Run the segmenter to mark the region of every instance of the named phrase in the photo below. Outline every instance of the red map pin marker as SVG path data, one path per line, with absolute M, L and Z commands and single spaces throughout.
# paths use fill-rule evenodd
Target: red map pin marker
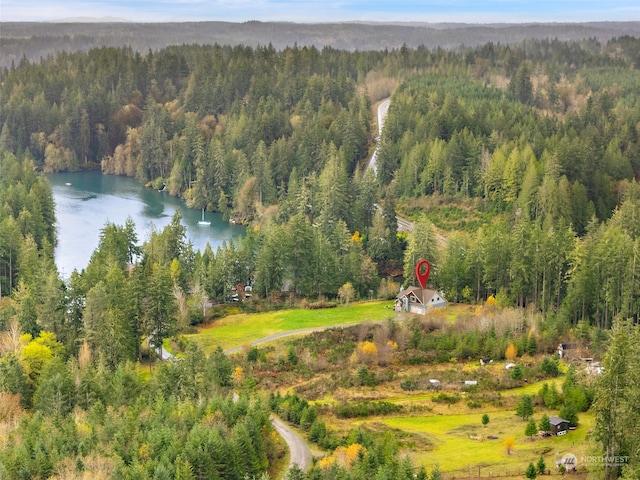
M 426 289 L 427 283 L 429 277 L 431 265 L 427 260 L 420 260 L 416 266 L 416 275 L 417 279 L 423 290 Z M 426 266 L 424 272 L 422 272 L 422 266 Z

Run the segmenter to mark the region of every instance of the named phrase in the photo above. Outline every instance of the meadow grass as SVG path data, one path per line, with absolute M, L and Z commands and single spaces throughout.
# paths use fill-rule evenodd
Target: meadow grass
M 547 383 L 550 387 L 554 385 L 557 387 L 558 391 L 562 392 L 562 385 L 564 381 L 564 376 L 560 377 L 550 378 L 536 382 L 520 387 L 509 389 L 503 390 L 500 392 L 504 395 L 513 396 L 520 396 L 525 394 L 532 395 L 537 395 L 543 386 L 544 383 Z
M 501 474 L 522 474 L 530 462 L 536 463 L 543 454 L 548 469 L 554 471 L 555 461 L 560 459 L 565 453 L 571 452 L 579 458 L 588 454 L 588 447 L 585 441 L 589 430 L 593 428 L 594 418 L 590 413 L 579 414 L 580 426 L 574 431 L 569 431 L 565 436 L 542 438 L 536 437 L 532 440 L 524 434 L 526 423 L 516 416 L 512 410 L 490 412 L 490 423 L 484 428 L 481 423 L 482 412 L 473 413 L 442 415 L 389 417 L 375 419 L 390 427 L 426 437 L 435 447 L 430 450 L 413 452 L 411 456 L 420 465 L 424 465 L 430 468 L 438 464 L 441 471 L 478 474 L 479 468 L 482 476 Z M 508 437 L 515 437 L 515 443 L 511 454 L 507 454 L 504 441 Z M 539 420 L 543 412 L 539 410 L 534 415 L 535 421 Z M 543 411 L 550 416 L 558 414 L 554 411 Z M 469 435 L 477 436 L 481 439 L 471 439 Z M 487 436 L 494 436 L 499 438 L 491 440 Z
M 248 314 L 238 314 L 225 317 L 199 329 L 196 334 L 185 335 L 185 337 L 200 346 L 206 353 L 210 353 L 219 345 L 225 350 L 235 347 L 239 347 L 268 336 L 283 332 L 309 328 L 317 328 L 336 325 L 357 323 L 367 321 L 379 321 L 397 316 L 393 310 L 393 303 L 388 301 L 359 303 L 327 309 L 310 310 L 306 309 L 300 309 Z

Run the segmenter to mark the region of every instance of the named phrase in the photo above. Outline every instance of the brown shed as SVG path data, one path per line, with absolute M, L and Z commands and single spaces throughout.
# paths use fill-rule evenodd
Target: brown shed
M 569 421 L 552 415 L 549 419 L 551 426 L 551 430 L 552 434 L 557 435 L 564 435 L 568 431 L 569 427 Z

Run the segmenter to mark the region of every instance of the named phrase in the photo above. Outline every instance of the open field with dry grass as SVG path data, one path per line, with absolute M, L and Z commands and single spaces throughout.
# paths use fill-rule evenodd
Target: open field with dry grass
M 595 420 L 590 412 L 579 414 L 580 423 L 577 429 L 559 437 L 531 438 L 524 435 L 526 423 L 514 413 L 520 395 L 526 394 L 535 396 L 545 382 L 561 388 L 564 377 L 531 380 L 514 388 L 505 367 L 506 361 L 496 361 L 482 367 L 478 361 L 454 361 L 413 365 L 387 363 L 383 365 L 369 364 L 368 369 L 384 381 L 374 387 L 337 386 L 324 391 L 312 402 L 324 410 L 327 426 L 338 434 L 345 434 L 356 425 L 381 433 L 389 432 L 399 440 L 404 452 L 418 464 L 431 470 L 435 464 L 445 473 L 445 478 L 458 478 L 500 476 L 504 478 L 521 478 L 529 462 L 536 463 L 542 455 L 549 471 L 556 475 L 555 462 L 566 453 L 573 453 L 579 459 L 590 454 L 591 443 L 590 436 Z M 249 344 L 261 338 L 282 332 L 295 331 L 300 332 L 283 340 L 273 340 L 268 345 L 269 356 L 281 356 L 294 342 L 295 335 L 304 335 L 299 329 L 313 329 L 393 318 L 400 320 L 390 308 L 392 302 L 373 302 L 323 310 L 295 310 L 248 315 L 240 314 L 224 318 L 188 337 L 197 343 L 208 353 L 219 344 L 225 349 Z M 331 413 L 334 404 L 359 401 L 386 401 L 403 407 L 401 412 L 386 416 L 374 416 L 363 419 L 340 419 Z M 469 328 L 481 317 L 479 308 L 466 305 L 454 305 L 436 313 L 430 320 L 458 328 Z M 298 391 L 310 393 L 320 384 L 330 385 L 335 372 L 330 367 L 288 386 Z M 403 390 L 400 385 L 404 380 L 434 378 L 442 380 L 441 389 L 420 388 L 414 391 Z M 342 364 L 340 374 L 355 377 L 362 364 Z M 558 415 L 558 410 L 549 410 L 537 405 L 533 418 L 538 422 L 544 412 L 549 416 Z M 538 364 L 544 355 L 519 357 L 517 363 Z M 511 436 L 515 445 L 508 454 L 504 441 Z M 498 379 L 499 388 L 491 389 L 482 383 Z M 478 380 L 478 387 L 466 387 L 463 380 Z M 490 416 L 490 423 L 483 427 L 481 419 L 484 412 Z M 455 400 L 442 402 L 436 397 L 443 394 Z M 514 321 L 502 315 L 504 323 Z M 561 371 L 566 371 L 566 365 L 561 364 Z
M 500 392 L 504 400 L 503 408 L 487 405 L 480 408 L 469 408 L 463 400 L 451 405 L 434 402 L 435 392 L 414 394 L 399 394 L 379 397 L 405 407 L 403 413 L 380 417 L 371 417 L 364 420 L 342 420 L 331 416 L 328 424 L 337 431 L 346 432 L 356 424 L 378 432 L 390 431 L 405 448 L 405 452 L 419 465 L 424 465 L 429 469 L 436 465 L 447 474 L 446 478 L 474 476 L 512 475 L 519 479 L 530 462 L 536 464 L 541 455 L 552 474 L 556 474 L 555 462 L 567 453 L 573 453 L 579 459 L 589 455 L 591 446 L 590 435 L 596 421 L 590 412 L 579 414 L 580 423 L 577 429 L 569 432 L 563 436 L 542 438 L 537 436 L 532 439 L 524 434 L 526 422 L 515 415 L 515 404 L 518 396 L 513 392 Z M 558 415 L 558 411 L 536 406 L 533 418 L 538 422 L 545 412 L 548 416 Z M 538 382 L 522 389 L 513 390 L 536 393 L 544 382 Z M 506 453 L 505 440 L 510 436 L 515 440 L 511 453 Z M 484 427 L 481 420 L 484 413 L 489 414 L 490 422 Z M 329 403 L 330 399 L 326 398 L 321 403 Z
M 211 353 L 219 344 L 224 350 L 249 344 L 254 341 L 276 334 L 303 329 L 311 329 L 341 325 L 348 325 L 366 321 L 381 321 L 387 318 L 394 318 L 393 303 L 389 301 L 383 302 L 374 302 L 358 303 L 347 306 L 341 306 L 334 308 L 312 310 L 304 309 L 289 310 L 251 314 L 239 314 L 226 317 L 216 321 L 202 328 L 195 334 L 184 336 L 199 345 L 207 353 Z

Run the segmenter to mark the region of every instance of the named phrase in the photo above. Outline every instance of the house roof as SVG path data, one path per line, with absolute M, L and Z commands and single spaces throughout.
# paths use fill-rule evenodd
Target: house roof
M 434 290 L 428 289 L 422 289 L 418 287 L 412 286 L 408 288 L 399 292 L 396 298 L 401 298 L 406 297 L 413 294 L 416 298 L 421 304 L 426 304 L 432 297 L 438 293 Z
M 560 424 L 561 423 L 569 423 L 569 421 L 555 416 L 551 416 L 549 419 L 551 425 L 555 425 L 556 426 Z

